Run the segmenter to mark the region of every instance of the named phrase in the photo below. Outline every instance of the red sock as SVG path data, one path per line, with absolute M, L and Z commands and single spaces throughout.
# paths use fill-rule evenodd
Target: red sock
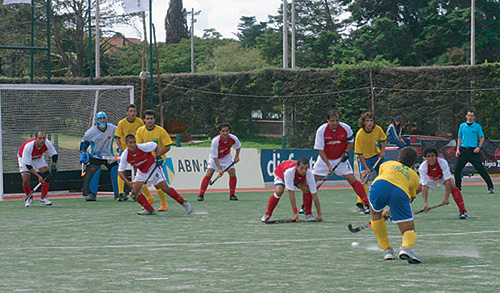
M 143 193 L 141 193 L 138 198 L 137 201 L 142 206 L 147 210 L 150 211 L 154 210 L 153 206 L 151 205 L 145 197 Z
M 230 195 L 234 195 L 236 187 L 237 179 L 237 178 L 235 175 L 234 177 L 230 177 L 229 183 L 230 191 Z
M 211 178 L 205 175 L 202 181 L 199 193 L 199 195 L 204 196 L 204 195 L 209 184 Z
M 170 191 L 167 194 L 172 198 L 178 202 L 179 204 L 183 204 L 186 200 L 181 196 L 179 194 L 174 188 L 170 187 Z
M 306 193 L 308 194 L 303 194 L 303 201 L 305 209 L 305 215 L 313 214 L 312 213 L 312 194 L 310 193 Z
M 28 196 L 31 191 L 31 186 L 29 185 L 24 185 L 22 186 L 24 193 L 25 191 L 26 196 Z
M 50 182 L 43 182 L 41 188 L 41 199 L 45 198 L 47 196 L 48 190 L 49 190 Z
M 459 211 L 466 211 L 464 203 L 463 197 L 459 188 L 458 187 L 454 187 L 456 188 L 451 191 L 454 200 L 456 203 L 459 209 Z
M 364 187 L 360 181 L 357 180 L 351 185 L 355 192 L 362 200 L 365 206 L 369 204 L 369 201 L 367 197 L 366 191 Z
M 265 214 L 271 216 L 272 216 L 273 211 L 279 202 L 279 201 L 281 197 L 278 197 L 275 192 L 270 198 L 268 202 L 267 210 L 266 210 Z

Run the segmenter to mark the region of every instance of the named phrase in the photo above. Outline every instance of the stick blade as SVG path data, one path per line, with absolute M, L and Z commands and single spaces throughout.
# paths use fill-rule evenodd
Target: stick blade
M 263 222 L 266 224 L 277 224 L 286 223 L 290 223 L 294 222 L 293 219 L 283 219 L 281 220 L 270 220 Z
M 354 228 L 351 223 L 348 226 L 348 228 L 350 232 L 355 233 L 360 232 L 360 231 L 365 229 L 369 227 L 369 224 L 366 223 L 362 225 Z

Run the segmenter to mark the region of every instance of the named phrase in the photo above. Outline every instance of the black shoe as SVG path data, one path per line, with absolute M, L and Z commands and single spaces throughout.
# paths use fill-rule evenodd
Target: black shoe
M 492 188 L 489 189 L 489 194 L 494 194 L 494 189 Z
M 304 214 L 305 212 L 305 207 L 306 206 L 302 205 L 298 212 L 300 214 Z
M 204 196 L 200 195 L 198 195 L 197 200 L 198 201 L 204 201 Z
M 370 210 L 369 205 L 366 205 L 365 207 L 364 214 L 370 214 Z
M 233 201 L 238 201 L 238 198 L 234 195 L 232 195 L 228 198 Z
M 85 198 L 86 201 L 96 201 L 96 196 L 92 194 L 88 194 L 90 195 L 86 195 Z
M 365 214 L 365 208 L 363 204 L 361 203 L 356 203 L 356 205 L 357 209 L 360 214 Z
M 116 199 L 116 201 L 121 202 L 123 201 L 123 193 L 120 193 Z
M 127 194 L 123 194 L 122 201 L 127 201 L 128 199 L 128 195 Z
M 463 210 L 464 211 L 460 211 L 459 218 L 462 219 L 466 219 L 468 218 L 468 214 L 467 211 Z

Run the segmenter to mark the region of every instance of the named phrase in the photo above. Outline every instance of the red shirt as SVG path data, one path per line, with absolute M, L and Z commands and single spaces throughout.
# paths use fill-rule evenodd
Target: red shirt
M 223 141 L 223 140 L 220 135 L 216 136 L 212 141 L 211 146 L 211 150 L 210 157 L 213 158 L 217 157 L 217 158 L 221 159 L 230 154 L 231 150 L 231 148 L 234 144 L 234 148 L 237 149 L 241 148 L 241 143 L 237 137 L 235 135 L 229 134 L 227 141 Z
M 149 169 L 156 161 L 155 157 L 150 153 L 155 150 L 156 150 L 157 144 L 153 142 L 146 142 L 148 143 L 137 144 L 136 154 L 132 154 L 127 148 L 122 154 L 118 171 L 125 171 L 128 163 L 135 167 L 142 172 L 146 173 Z
M 279 164 L 276 168 L 274 172 L 275 175 L 280 178 L 284 180 L 285 180 L 285 178 L 284 173 L 289 169 L 298 167 L 297 166 L 297 161 L 293 160 L 286 160 Z M 296 172 L 294 172 L 294 181 L 293 179 L 294 184 L 307 180 L 306 176 L 301 176 Z
M 33 146 L 32 157 L 33 160 L 38 159 L 42 157 L 44 152 L 46 152 L 48 149 L 45 143 L 41 148 L 36 147 L 36 145 Z M 28 143 L 36 141 L 35 140 L 35 138 L 30 138 L 32 139 L 29 139 L 22 144 L 18 152 L 18 156 L 21 157 L 25 148 Z
M 340 158 L 346 149 L 348 143 L 352 143 L 354 140 L 352 129 L 346 123 L 339 122 L 338 126 L 334 131 L 329 127 L 327 122 L 318 128 L 316 135 L 314 149 L 321 150 L 325 151 L 325 153 L 328 159 L 332 160 Z
M 437 159 L 436 162 L 435 166 L 430 166 L 432 165 L 428 164 L 428 168 L 427 175 L 430 179 L 434 180 L 438 180 L 443 178 L 443 172 Z

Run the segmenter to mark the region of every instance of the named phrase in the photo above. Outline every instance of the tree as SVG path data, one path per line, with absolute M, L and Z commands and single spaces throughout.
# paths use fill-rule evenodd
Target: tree
M 169 6 L 165 20 L 166 40 L 166 44 L 176 44 L 180 42 L 184 38 L 190 38 L 188 31 L 187 24 L 187 15 L 186 11 L 183 7 L 182 0 L 170 0 Z
M 213 28 L 208 28 L 210 29 L 204 29 L 203 39 L 222 39 L 223 36 L 217 31 Z
M 243 46 L 250 47 L 254 47 L 257 43 L 257 38 L 263 34 L 267 28 L 267 22 L 261 22 L 258 24 L 256 24 L 256 17 L 254 16 L 248 17 L 243 15 L 240 19 L 241 24 L 238 24 L 238 31 L 239 31 L 236 35 Z

